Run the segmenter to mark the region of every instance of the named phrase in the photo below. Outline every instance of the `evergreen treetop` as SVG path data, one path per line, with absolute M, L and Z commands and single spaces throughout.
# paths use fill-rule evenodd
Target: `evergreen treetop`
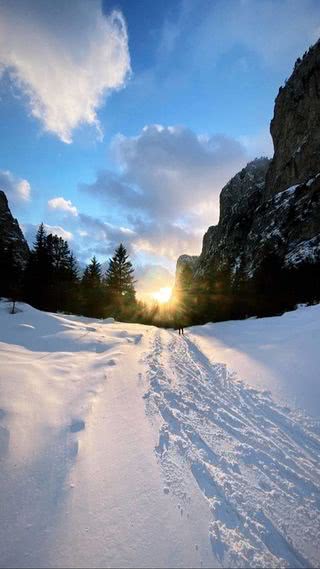
M 82 279 L 82 284 L 87 287 L 98 287 L 101 285 L 102 273 L 101 264 L 97 260 L 95 256 L 93 256 L 90 262 L 87 266 L 84 272 Z
M 105 283 L 108 289 L 113 293 L 122 296 L 135 296 L 135 288 L 134 269 L 130 260 L 126 249 L 122 243 L 121 243 L 116 250 L 109 262 L 109 266 L 106 272 Z

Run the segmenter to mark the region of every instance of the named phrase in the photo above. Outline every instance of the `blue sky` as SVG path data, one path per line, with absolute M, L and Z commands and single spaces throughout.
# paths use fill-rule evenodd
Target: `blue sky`
M 218 195 L 227 180 L 256 155 L 273 155 L 269 127 L 275 97 L 280 86 L 291 73 L 295 60 L 320 36 L 320 2 L 316 0 L 163 0 L 159 3 L 148 0 L 72 0 L 58 0 L 0 0 L 0 187 L 6 191 L 14 214 L 19 218 L 28 239 L 32 240 L 36 226 L 42 221 L 67 238 L 82 264 L 95 254 L 104 262 L 120 240 L 126 243 L 137 266 L 139 292 L 146 293 L 171 283 L 176 257 L 183 253 L 200 253 L 203 231 L 218 220 Z

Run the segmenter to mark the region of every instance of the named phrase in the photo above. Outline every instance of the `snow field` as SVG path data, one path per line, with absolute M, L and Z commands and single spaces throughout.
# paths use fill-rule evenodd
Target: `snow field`
M 320 557 L 320 434 L 318 389 L 320 306 L 303 308 L 278 318 L 210 324 L 189 329 L 184 337 L 173 332 L 150 327 L 40 312 L 26 305 L 19 305 L 20 312 L 10 316 L 6 302 L 0 302 L 0 537 L 0 567 L 317 567 Z

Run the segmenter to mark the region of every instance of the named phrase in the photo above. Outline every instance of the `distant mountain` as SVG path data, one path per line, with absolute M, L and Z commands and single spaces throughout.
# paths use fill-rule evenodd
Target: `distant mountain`
M 15 258 L 22 268 L 24 267 L 28 259 L 29 253 L 29 248 L 17 220 L 13 217 L 9 207 L 7 198 L 4 192 L 0 190 L 0 258 L 9 253 L 10 248 Z
M 258 303 L 268 305 L 267 312 L 273 313 L 284 308 L 288 308 L 296 302 L 320 300 L 320 43 L 320 39 L 296 64 L 291 76 L 276 98 L 274 113 L 270 128 L 274 146 L 274 156 L 272 160 L 262 158 L 252 161 L 223 188 L 220 195 L 220 217 L 218 225 L 209 227 L 204 237 L 201 254 L 192 264 L 195 292 L 200 286 L 202 295 L 211 295 L 206 305 L 224 301 L 232 309 L 230 315 L 236 317 L 257 312 Z M 187 256 L 183 255 L 178 260 L 177 283 Z M 256 302 L 251 303 L 254 295 Z

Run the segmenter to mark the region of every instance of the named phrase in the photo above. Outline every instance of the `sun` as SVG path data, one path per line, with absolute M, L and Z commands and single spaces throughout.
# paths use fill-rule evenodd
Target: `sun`
M 157 291 L 151 294 L 152 298 L 161 304 L 165 304 L 166 303 L 171 299 L 172 293 L 172 287 L 162 287 Z

